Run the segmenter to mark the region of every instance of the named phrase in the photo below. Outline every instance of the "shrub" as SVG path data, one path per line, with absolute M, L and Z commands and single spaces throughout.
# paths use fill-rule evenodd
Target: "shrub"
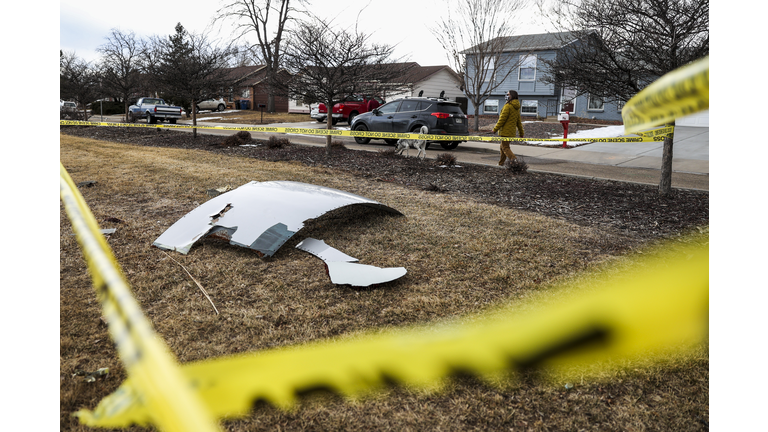
M 247 131 L 240 131 L 228 137 L 222 142 L 221 141 L 220 146 L 224 147 L 235 146 L 239 146 L 248 142 L 251 140 L 251 134 Z
M 436 156 L 436 163 L 441 166 L 455 166 L 455 165 L 457 161 L 456 157 L 452 154 L 450 153 L 441 153 Z
M 286 138 L 282 137 L 278 138 L 277 136 L 270 136 L 266 143 L 267 148 L 272 149 L 280 149 L 291 145 L 290 141 Z
M 523 174 L 527 173 L 528 166 L 523 157 L 518 155 L 515 160 L 508 160 L 505 165 L 507 169 L 511 171 L 514 174 Z

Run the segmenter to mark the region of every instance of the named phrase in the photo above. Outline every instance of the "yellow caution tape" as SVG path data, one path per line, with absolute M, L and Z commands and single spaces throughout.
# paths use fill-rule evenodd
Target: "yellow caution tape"
M 290 407 L 299 392 L 323 388 L 354 397 L 392 381 L 421 386 L 436 385 L 454 372 L 469 372 L 485 378 L 511 368 L 554 370 L 608 358 L 617 359 L 651 355 L 706 340 L 708 329 L 709 254 L 707 246 L 687 247 L 672 258 L 668 252 L 637 260 L 631 273 L 605 280 L 590 293 L 564 302 L 543 306 L 532 312 L 488 315 L 478 324 L 423 328 L 369 335 L 353 340 L 319 342 L 303 346 L 190 363 L 179 367 L 152 329 L 135 300 L 87 205 L 62 166 L 61 171 L 61 198 L 84 253 L 113 338 L 129 376 L 116 392 L 102 400 L 94 411 L 82 410 L 75 414 L 87 425 L 107 427 L 153 424 L 164 430 L 216 431 L 213 419 L 246 415 L 255 400 L 265 400 L 279 407 Z M 624 112 L 626 133 L 636 133 L 672 118 L 708 108 L 708 59 L 683 72 L 673 72 L 674 80 L 661 79 L 663 86 L 648 86 L 649 93 L 628 102 Z M 321 135 L 368 136 L 359 132 L 290 128 L 235 127 L 225 129 Z M 497 141 L 502 137 L 469 137 L 405 134 L 383 134 L 370 137 Z M 132 125 L 61 121 L 65 124 L 109 126 L 191 128 L 177 125 Z M 636 140 L 658 141 L 675 130 L 646 132 Z
M 292 406 L 298 394 L 312 390 L 327 389 L 349 397 L 359 396 L 392 382 L 427 387 L 438 385 L 456 371 L 491 378 L 504 371 L 536 369 L 553 371 L 606 359 L 612 360 L 645 358 L 685 346 L 690 347 L 706 339 L 708 330 L 708 248 L 688 247 L 674 255 L 667 253 L 636 260 L 631 270 L 621 275 L 603 279 L 589 294 L 541 306 L 529 312 L 508 311 L 481 317 L 480 323 L 449 325 L 366 335 L 350 340 L 334 340 L 301 346 L 184 364 L 181 368 L 189 383 L 194 385 L 210 411 L 216 417 L 229 418 L 247 415 L 255 401 L 260 400 L 285 408 Z M 90 426 L 122 427 L 148 416 L 156 408 L 149 404 L 140 404 L 135 391 L 136 383 L 129 377 L 116 392 L 103 400 L 93 415 L 80 417 Z
M 669 136 L 674 136 L 674 126 L 668 126 L 644 132 L 636 132 L 637 135 L 644 137 Z
M 122 390 L 130 393 L 132 402 L 130 407 L 116 403 L 100 404 L 95 413 L 82 411 L 77 414 L 86 424 L 89 418 L 104 416 L 109 417 L 127 409 L 136 413 L 130 421 L 143 425 L 153 424 L 165 431 L 215 431 L 219 430 L 209 411 L 184 377 L 174 358 L 161 339 L 157 336 L 132 295 L 129 287 L 93 215 L 64 167 L 60 165 L 60 196 L 88 265 L 89 272 L 109 327 L 110 334 L 117 347 L 118 353 L 125 366 L 132 384 L 131 388 Z
M 224 130 L 307 135 L 324 136 L 339 136 L 390 139 L 423 139 L 431 141 L 465 141 L 498 142 L 502 141 L 523 142 L 531 141 L 556 142 L 561 143 L 565 141 L 631 143 L 662 141 L 665 137 L 656 135 L 636 137 L 594 138 L 521 138 L 492 136 L 421 134 L 360 131 L 318 129 L 314 128 L 304 128 L 257 126 L 210 126 L 174 125 L 131 123 L 96 122 L 60 120 L 60 125 L 67 126 L 97 126 L 179 129 L 191 129 Z
M 696 112 L 708 109 L 709 105 L 709 56 L 668 73 L 648 86 L 628 101 L 622 110 L 622 116 L 626 133 L 632 133 L 653 127 Z

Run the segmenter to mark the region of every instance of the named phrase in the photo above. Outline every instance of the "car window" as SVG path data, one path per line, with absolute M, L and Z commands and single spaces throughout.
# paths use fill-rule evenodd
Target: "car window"
M 419 104 L 418 110 L 421 111 L 428 110 L 434 104 L 431 102 L 425 101 L 421 101 Z
M 463 113 L 459 105 L 451 104 L 446 104 L 442 103 L 444 104 L 438 104 L 438 110 L 441 112 L 449 113 L 450 114 L 463 114 Z
M 358 102 L 363 101 L 363 96 L 359 95 L 350 95 L 352 96 L 347 96 L 345 99 L 345 101 L 354 101 Z
M 375 100 L 380 104 L 384 104 L 385 102 L 382 98 L 378 97 L 374 97 L 374 101 Z
M 398 112 L 405 112 L 414 111 L 418 110 L 418 107 L 420 103 L 419 101 L 409 100 L 405 100 L 401 102 L 400 109 L 399 108 Z
M 394 101 L 396 102 L 391 102 L 381 106 L 377 109 L 379 113 L 384 114 L 390 114 L 396 112 L 398 107 L 400 103 L 400 101 Z

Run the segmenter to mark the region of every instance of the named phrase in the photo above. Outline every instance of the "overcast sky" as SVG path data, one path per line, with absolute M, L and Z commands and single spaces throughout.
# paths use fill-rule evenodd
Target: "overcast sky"
M 142 3 L 84 0 L 61 0 L 60 5 L 60 49 L 67 51 L 75 51 L 77 55 L 88 60 L 98 59 L 96 48 L 103 43 L 111 28 L 133 32 L 142 37 L 172 34 L 178 21 L 191 32 L 200 33 L 209 29 L 210 21 L 222 3 L 218 0 L 190 0 L 182 2 L 153 1 L 151 8 Z M 445 13 L 447 1 L 443 0 L 388 0 L 344 2 L 338 4 L 352 4 L 344 7 L 337 6 L 328 11 L 324 11 L 331 2 L 312 0 L 312 4 L 323 4 L 323 8 L 311 5 L 310 10 L 315 14 L 325 18 L 333 18 L 340 26 L 353 24 L 359 12 L 361 28 L 377 42 L 396 45 L 396 55 L 424 66 L 448 64 L 446 54 L 428 28 L 433 27 Z M 537 15 L 532 11 L 513 18 L 520 34 L 545 32 L 547 29 L 536 23 Z M 222 38 L 229 36 L 229 32 L 213 30 L 212 35 Z

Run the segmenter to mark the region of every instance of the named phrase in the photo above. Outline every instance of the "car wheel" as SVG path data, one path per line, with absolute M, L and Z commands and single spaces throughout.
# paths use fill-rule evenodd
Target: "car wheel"
M 370 138 L 364 137 L 356 137 L 354 138 L 357 144 L 367 144 L 370 142 Z M 363 124 L 359 124 L 353 129 L 356 131 L 364 132 L 368 131 L 368 128 Z
M 177 120 L 178 119 L 169 119 L 169 123 L 172 124 L 176 124 Z
M 147 123 L 150 124 L 155 124 L 157 120 L 150 114 L 148 112 L 147 117 Z
M 351 112 L 347 120 L 348 124 L 351 126 L 355 117 L 358 114 L 355 112 Z
M 397 144 L 398 140 L 399 139 L 384 139 L 385 143 L 390 144 L 388 145 L 393 145 Z
M 456 148 L 459 144 L 461 142 L 455 141 L 442 141 L 440 144 L 443 149 L 448 150 L 452 150 Z
M 332 125 L 336 125 L 339 121 L 337 118 L 333 118 L 335 119 L 332 119 Z
M 225 110 L 225 105 L 223 104 L 219 104 L 218 107 L 218 111 L 220 112 Z
M 326 121 L 326 119 L 324 118 L 320 119 L 322 118 L 318 118 L 317 120 L 316 118 L 317 122 L 321 123 L 325 123 Z

